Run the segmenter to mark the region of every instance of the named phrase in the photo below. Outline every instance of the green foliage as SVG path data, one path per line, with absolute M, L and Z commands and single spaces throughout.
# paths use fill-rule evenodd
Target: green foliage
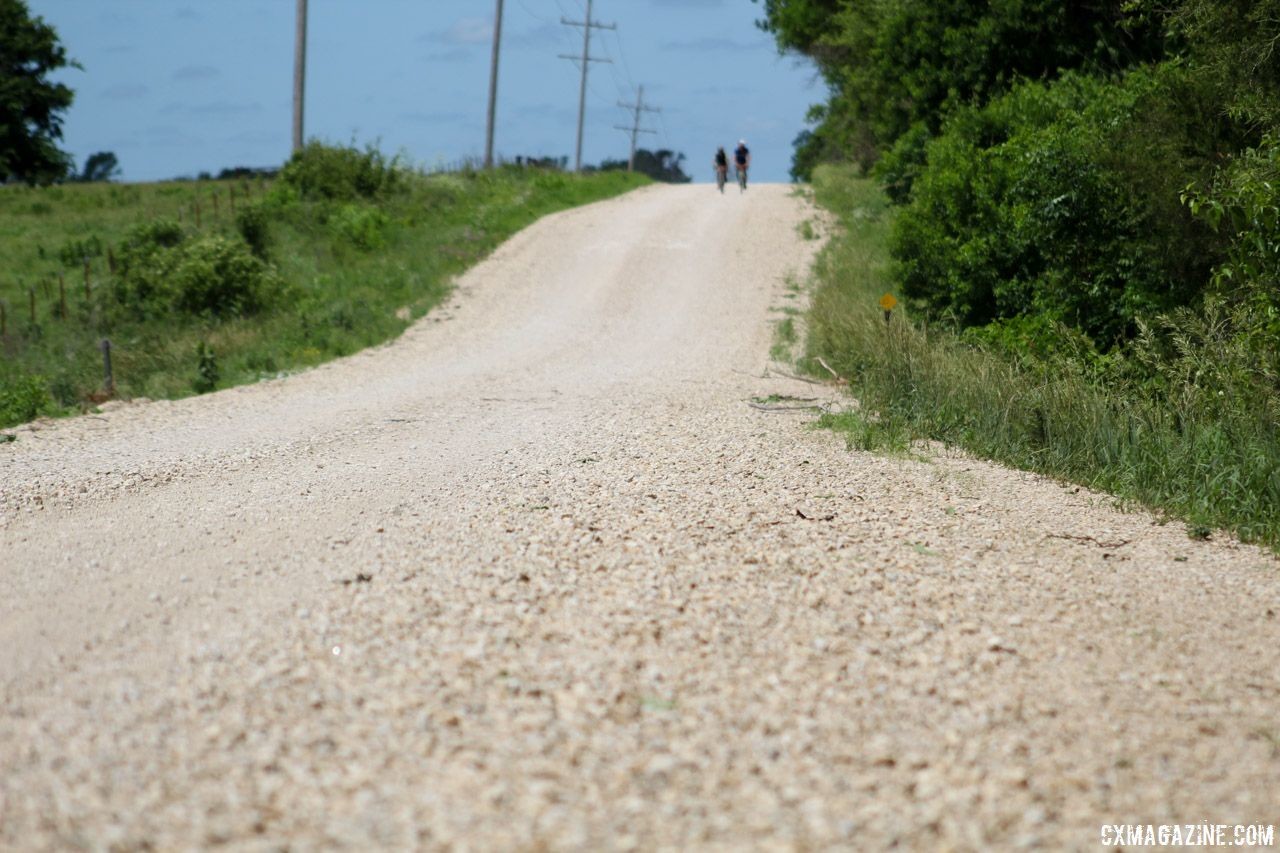
M 1186 304 L 1201 292 L 1218 250 L 1218 240 L 1176 203 L 1176 184 L 1211 171 L 1211 162 L 1195 155 L 1214 127 L 1211 105 L 1201 102 L 1182 68 L 1173 66 L 1133 72 L 1117 81 L 1071 74 L 1054 83 L 1026 83 L 983 108 L 959 111 L 925 149 L 927 162 L 913 182 L 909 203 L 896 223 L 892 245 L 904 294 L 920 301 L 932 319 L 949 317 L 966 328 L 1034 313 L 1076 327 L 1106 347 L 1126 339 L 1136 330 L 1135 319 Z
M 636 152 L 634 165 L 635 171 L 647 176 L 656 181 L 667 183 L 689 183 L 693 179 L 682 169 L 685 158 L 684 154 L 665 149 L 655 151 L 639 148 Z M 619 171 L 628 169 L 628 160 L 604 160 L 598 169 L 602 171 Z
M 101 239 L 96 234 L 85 237 L 69 239 L 59 250 L 57 254 L 58 259 L 64 266 L 73 268 L 81 264 L 87 259 L 101 257 L 105 250 Z
M 0 184 L 15 180 L 33 184 L 47 184 L 63 178 L 71 168 L 71 159 L 55 145 L 62 135 L 63 114 L 72 104 L 73 92 L 67 85 L 50 81 L 51 74 L 67 66 L 79 67 L 68 59 L 55 30 L 40 17 L 32 16 L 24 0 L 0 0 Z
M 189 240 L 178 224 L 168 220 L 159 220 L 134 227 L 119 247 L 120 279 L 116 292 L 118 300 L 139 316 L 157 316 L 173 311 L 195 316 L 225 317 L 255 313 L 283 293 L 283 285 L 275 271 L 254 254 L 245 242 L 214 235 Z
M 196 375 L 192 388 L 198 393 L 207 393 L 216 389 L 220 377 L 220 373 L 216 356 L 211 347 L 205 341 L 200 341 L 197 345 L 196 352 L 197 362 Z
M 79 175 L 72 177 L 76 181 L 89 183 L 109 181 L 118 176 L 120 172 L 116 155 L 112 152 L 97 152 L 88 156 L 82 171 Z
M 1195 62 L 1201 74 L 1212 81 L 1218 92 L 1218 98 L 1227 115 L 1254 136 L 1248 142 L 1257 143 L 1259 134 L 1280 125 L 1280 59 L 1274 50 L 1280 38 L 1280 0 L 1182 0 L 1169 6 L 1165 0 L 1135 0 L 1136 5 L 1155 18 L 1166 20 L 1182 51 Z
M 235 223 L 237 232 L 254 255 L 264 261 L 268 260 L 270 244 L 270 231 L 268 214 L 265 206 L 261 204 L 252 204 L 241 208 L 237 213 Z
M 1116 494 L 1186 519 L 1194 531 L 1228 527 L 1244 538 L 1280 547 L 1280 387 L 1276 380 L 1274 349 L 1250 332 L 1260 321 L 1251 305 L 1211 300 L 1200 310 L 1180 309 L 1145 323 L 1131 348 L 1102 358 L 1090 351 L 1088 340 L 1039 316 L 1010 320 L 966 336 L 982 338 L 978 348 L 944 329 L 913 323 L 909 309 L 900 310 L 901 320 L 886 326 L 875 303 L 880 293 L 892 288 L 886 243 L 892 220 L 872 184 L 854 179 L 850 171 L 824 167 L 814 176 L 818 201 L 839 215 L 843 229 L 821 254 L 817 266 L 818 284 L 809 318 L 811 356 L 821 356 L 850 381 L 861 406 L 859 413 L 825 421 L 862 447 L 901 446 L 900 432 L 961 446 L 974 453 Z
M 384 212 L 378 208 L 370 205 L 352 203 L 341 206 L 329 216 L 328 227 L 336 239 L 343 241 L 362 251 L 371 251 L 384 247 L 386 243 L 386 234 L 391 222 Z
M 1131 14 L 1128 0 L 1095 0 L 1085 3 L 1067 3 L 1062 0 L 1019 0 L 1010 3 L 981 0 L 895 0 L 891 2 L 834 2 L 830 0 L 766 0 L 764 27 L 775 34 L 781 49 L 800 51 L 815 60 L 831 91 L 823 110 L 810 116 L 819 123 L 798 154 L 796 174 L 804 176 L 815 159 L 853 161 L 864 167 L 917 123 L 936 134 L 946 117 L 957 108 L 987 102 L 1023 79 L 1049 79 L 1069 69 L 1120 70 L 1160 56 L 1164 27 Z
M 225 204 L 217 214 L 206 204 L 211 190 L 226 196 L 228 186 L 191 181 L 153 184 L 68 184 L 48 187 L 0 186 L 0 250 L 10 274 L 0 278 L 0 301 L 8 310 L 0 377 L 42 374 L 58 408 L 46 407 L 47 414 L 81 409 L 101 383 L 100 340 L 110 337 L 119 396 L 181 397 L 209 387 L 227 387 L 314 365 L 392 339 L 446 297 L 452 280 L 509 236 L 544 214 L 622 193 L 647 181 L 624 172 L 583 176 L 516 168 L 430 175 L 401 171 L 391 192 L 349 203 L 376 209 L 387 222 L 380 251 L 359 251 L 329 223 L 346 202 L 304 200 L 297 188 L 253 178 L 254 200 L 244 199 L 244 182 L 236 180 L 236 216 Z M 253 255 L 254 233 L 265 236 L 271 264 Z M 60 315 L 57 274 L 66 275 L 68 316 Z M 86 246 L 91 254 L 91 291 L 82 286 L 81 265 Z M 196 229 L 191 209 L 197 199 L 205 203 L 201 227 Z M 29 288 L 36 293 L 36 323 L 28 322 Z M 116 262 L 113 276 L 104 257 L 109 246 Z M 207 346 L 203 372 L 199 344 Z
M 9 427 L 32 420 L 48 407 L 51 403 L 45 379 L 38 375 L 19 375 L 10 378 L 0 377 L 0 428 Z
M 253 314 L 283 295 L 284 285 L 275 270 L 253 255 L 245 243 L 218 236 L 212 236 L 190 241 L 163 255 L 160 266 L 167 278 L 172 308 L 191 315 L 221 317 Z
M 279 179 L 283 186 L 293 190 L 304 200 L 353 201 L 359 199 L 374 199 L 395 189 L 399 182 L 400 168 L 394 159 L 388 159 L 377 149 L 370 147 L 362 151 L 353 146 L 333 146 L 313 141 L 294 153 L 281 171 Z

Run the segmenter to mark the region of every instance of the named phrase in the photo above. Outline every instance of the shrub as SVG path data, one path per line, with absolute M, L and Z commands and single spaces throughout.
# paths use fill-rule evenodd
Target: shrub
M 174 311 L 195 315 L 219 317 L 255 313 L 283 291 L 282 283 L 274 270 L 251 252 L 248 243 L 219 236 L 188 240 L 177 224 L 163 220 L 136 227 L 121 245 L 117 298 L 137 314 L 144 316 Z
M 337 209 L 328 219 L 328 228 L 337 239 L 344 240 L 364 252 L 384 247 L 385 243 L 385 233 L 390 223 L 388 217 L 378 208 L 361 204 L 346 204 Z
M 280 173 L 280 184 L 295 190 L 303 200 L 351 201 L 362 198 L 371 199 L 392 190 L 398 183 L 398 164 L 371 147 L 362 151 L 352 146 L 332 146 L 313 141 L 294 154 Z
M 118 280 L 115 292 L 118 300 L 139 313 L 148 313 L 150 309 L 159 307 L 166 284 L 164 279 L 168 266 L 164 259 L 170 250 L 182 244 L 187 235 L 175 220 L 159 219 L 132 227 L 118 247 Z
M 255 313 L 283 288 L 275 271 L 252 254 L 244 243 L 216 236 L 203 238 L 185 245 L 171 255 L 168 270 L 172 306 L 185 313 L 220 317 Z
M 921 301 L 930 317 L 950 317 L 964 327 L 1035 313 L 1078 328 L 1106 347 L 1136 333 L 1135 319 L 1192 303 L 1202 291 L 1221 242 L 1177 204 L 1177 182 L 1211 170 L 1203 137 L 1217 133 L 1212 107 L 1177 65 L 1135 72 L 1115 81 L 1069 74 L 1053 84 L 1025 83 L 984 108 L 959 111 L 925 149 L 927 161 L 912 185 L 911 200 L 895 223 L 892 248 L 904 294 Z
M 13 378 L 0 378 L 0 428 L 12 426 L 30 421 L 39 415 L 50 403 L 46 380 L 42 377 L 37 375 L 19 375 Z
M 236 229 L 252 253 L 261 260 L 267 260 L 269 244 L 269 227 L 267 213 L 263 206 L 258 203 L 240 208 L 236 216 Z
M 220 372 L 215 352 L 202 340 L 197 346 L 196 351 L 197 363 L 196 376 L 192 386 L 197 393 L 207 393 L 216 389 L 220 376 Z

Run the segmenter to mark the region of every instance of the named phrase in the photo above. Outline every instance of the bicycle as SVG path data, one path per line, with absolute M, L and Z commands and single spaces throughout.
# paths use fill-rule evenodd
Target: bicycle
M 717 166 L 715 170 L 718 189 L 721 194 L 723 194 L 727 180 L 727 174 L 728 170 L 727 166 Z
M 740 193 L 746 191 L 747 187 L 747 168 L 740 165 L 736 168 L 738 182 L 740 187 Z

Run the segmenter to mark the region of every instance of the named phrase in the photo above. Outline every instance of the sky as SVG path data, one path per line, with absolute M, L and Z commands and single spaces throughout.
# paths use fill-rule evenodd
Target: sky
M 278 166 L 288 157 L 290 145 L 295 0 L 28 0 L 30 9 L 55 27 L 69 55 L 84 67 L 57 72 L 77 95 L 65 117 L 63 146 L 81 166 L 92 152 L 111 151 L 119 157 L 123 180 L 142 181 L 194 175 L 234 166 Z M 614 126 L 631 124 L 632 115 L 617 104 L 635 101 L 636 86 L 644 86 L 646 102 L 663 110 L 646 115 L 640 147 L 673 149 L 687 155 L 685 170 L 701 182 L 715 179 L 711 161 L 716 147 L 746 139 L 753 153 L 753 181 L 787 181 L 793 139 L 804 127 L 805 111 L 824 96 L 813 67 L 795 57 L 780 57 L 770 36 L 754 26 L 762 7 L 747 0 L 595 0 L 593 18 L 618 30 L 593 32 L 592 55 L 612 62 L 591 63 L 583 162 L 626 157 L 630 136 Z M 305 135 L 334 143 L 374 144 L 426 168 L 444 167 L 483 156 L 495 0 L 310 0 Z M 583 21 L 586 0 L 505 0 L 496 143 L 498 156 L 574 156 L 580 76 L 577 63 L 557 57 L 582 51 L 582 29 L 561 25 L 561 17 Z

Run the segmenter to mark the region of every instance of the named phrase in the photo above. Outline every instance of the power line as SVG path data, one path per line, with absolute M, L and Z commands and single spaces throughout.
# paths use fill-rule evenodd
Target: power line
M 628 164 L 628 171 L 634 171 L 638 137 L 642 133 L 657 135 L 657 131 L 640 127 L 644 112 L 655 113 L 661 113 L 661 109 L 646 105 L 644 101 L 644 88 L 642 84 L 638 89 L 637 99 L 635 104 L 621 102 L 617 105 L 634 111 L 634 121 L 630 127 L 614 125 L 616 129 L 630 133 L 630 152 Z
M 593 0 L 587 0 L 585 20 L 578 22 L 562 17 L 561 23 L 566 26 L 582 27 L 584 36 L 582 53 L 580 57 L 565 54 L 561 54 L 560 58 L 581 61 L 581 78 L 575 161 L 575 171 L 581 171 L 584 126 L 589 67 L 592 62 L 613 62 L 609 59 L 592 57 L 590 51 L 591 34 L 593 29 L 608 30 L 616 30 L 616 24 L 601 24 L 595 21 L 592 16 Z

